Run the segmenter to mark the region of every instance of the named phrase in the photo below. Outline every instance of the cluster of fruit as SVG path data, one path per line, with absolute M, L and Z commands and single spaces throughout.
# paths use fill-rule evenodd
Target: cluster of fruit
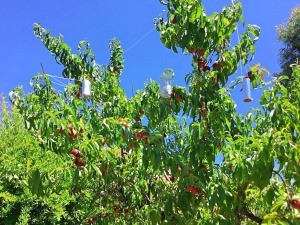
M 179 102 L 183 102 L 183 99 L 181 94 L 179 93 L 176 94 L 176 98 Z M 173 92 L 172 91 L 170 95 L 171 99 L 175 99 L 175 93 Z
M 82 128 L 81 127 L 79 131 L 76 131 L 72 125 L 70 123 L 68 126 L 69 133 L 69 137 L 74 140 L 78 138 L 78 136 L 84 132 L 84 129 Z M 59 131 L 60 132 L 58 133 L 62 135 L 64 132 L 63 128 L 61 127 Z
M 78 149 L 74 148 L 71 152 L 71 153 L 75 158 L 74 162 L 77 167 L 80 168 L 85 166 L 86 164 L 86 162 L 82 159 L 83 155 L 80 153 Z M 69 131 L 69 136 L 72 140 L 76 140 L 80 134 L 82 134 L 84 131 L 83 127 L 82 129 L 81 127 L 79 131 L 76 131 L 72 125 L 70 124 L 67 126 Z M 59 134 L 61 134 L 61 136 L 64 132 L 63 128 L 61 127 L 59 130 Z
M 75 156 L 75 160 L 74 161 L 75 165 L 79 168 L 83 167 L 87 164 L 86 163 L 82 158 L 83 157 L 81 153 L 80 153 L 78 149 L 73 149 L 71 152 L 72 155 Z
M 204 71 L 202 72 L 210 71 L 211 69 L 211 68 L 208 64 L 204 57 L 205 53 L 205 51 L 201 49 L 199 50 L 194 49 L 196 48 L 190 48 L 189 51 L 189 53 L 193 54 L 194 61 L 198 67 L 198 69 Z M 212 69 L 215 70 L 217 70 L 225 66 L 225 62 L 223 61 L 217 62 L 219 61 L 215 61 L 212 65 Z

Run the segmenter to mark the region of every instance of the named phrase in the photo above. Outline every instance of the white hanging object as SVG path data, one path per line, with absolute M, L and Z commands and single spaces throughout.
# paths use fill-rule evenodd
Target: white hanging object
M 90 98 L 91 94 L 91 82 L 89 80 L 85 79 L 84 79 L 82 83 L 82 94 L 83 98 L 87 99 Z
M 251 102 L 253 100 L 251 96 L 251 90 L 250 79 L 248 77 L 244 77 L 243 80 L 243 88 L 244 98 L 244 102 Z
M 160 95 L 165 98 L 171 97 L 170 96 L 172 92 L 172 84 L 174 76 L 174 74 L 173 70 L 168 68 L 169 69 L 165 69 L 160 77 L 160 78 L 162 81 L 160 88 Z
M 9 92 L 9 99 L 11 102 L 13 104 L 15 96 L 15 95 L 14 91 L 10 91 L 12 92 Z

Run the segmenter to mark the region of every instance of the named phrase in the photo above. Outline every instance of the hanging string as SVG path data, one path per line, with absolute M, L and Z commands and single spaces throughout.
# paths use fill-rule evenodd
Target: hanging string
M 64 87 L 67 85 L 63 84 L 63 85 L 59 83 L 57 83 L 53 81 L 52 82 L 52 83 L 62 87 Z
M 148 31 L 148 32 L 135 42 L 128 48 L 125 50 L 123 54 L 126 54 L 128 52 L 137 45 L 149 35 L 155 30 L 155 27 L 154 27 L 152 28 Z M 67 85 L 57 79 L 62 79 L 70 81 L 79 81 L 79 82 L 81 81 L 73 78 L 68 78 L 56 76 L 48 74 L 47 75 L 52 78 L 56 81 L 60 83 L 53 82 L 51 82 L 60 86 L 64 86 Z M 42 64 L 41 65 L 43 74 L 46 74 L 44 68 Z
M 237 36 L 238 44 L 240 44 L 240 36 L 238 27 L 238 23 L 236 26 L 236 30 Z M 241 61 L 240 59 L 238 63 L 240 67 L 240 75 L 243 76 L 243 66 Z M 231 0 L 232 5 L 234 5 L 236 1 L 236 0 Z M 242 53 L 241 55 L 241 50 L 239 47 L 239 53 L 241 57 Z
M 240 75 L 243 76 L 243 66 L 241 60 L 239 61 L 240 71 Z M 240 42 L 240 38 L 239 33 L 238 26 L 237 24 L 236 28 L 238 43 L 239 45 Z M 239 47 L 239 51 L 240 57 L 242 54 L 241 55 L 241 50 Z
M 59 83 L 61 86 L 65 86 L 68 85 L 64 83 L 57 79 L 53 77 L 52 78 L 52 79 Z M 52 83 L 54 83 L 53 80 Z
M 154 27 L 150 30 L 143 36 L 139 39 L 133 44 L 128 48 L 125 50 L 123 54 L 125 54 L 134 47 L 138 44 L 150 34 L 155 30 L 155 27 Z
M 68 78 L 56 76 L 48 74 L 47 74 L 49 77 L 61 79 L 72 81 L 81 81 L 73 78 Z
M 59 80 L 53 77 L 52 77 L 54 80 L 58 82 L 59 83 L 57 83 L 53 81 L 52 82 L 52 83 L 63 87 L 67 85 L 65 84 Z M 46 72 L 42 63 L 40 63 L 42 70 L 43 75 L 50 76 L 52 75 L 46 74 Z

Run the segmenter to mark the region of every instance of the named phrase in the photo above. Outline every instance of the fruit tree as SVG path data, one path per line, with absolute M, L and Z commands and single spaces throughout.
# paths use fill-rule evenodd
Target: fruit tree
M 78 45 L 79 54 L 74 54 L 61 37 L 52 36 L 50 32 L 39 24 L 34 24 L 34 33 L 63 67 L 62 76 L 75 80 L 62 91 L 55 90 L 47 74 L 39 74 L 32 79 L 33 92 L 25 95 L 19 86 L 12 93 L 13 112 L 11 116 L 3 106 L 2 139 L 11 141 L 0 144 L 1 161 L 6 161 L 0 168 L 1 180 L 0 184 L 1 224 L 135 224 L 297 224 L 300 214 L 299 178 L 300 168 L 300 124 L 300 67 L 293 65 L 293 79 L 289 87 L 282 86 L 280 81 L 290 78 L 283 76 L 277 79 L 262 93 L 260 109 L 252 109 L 245 115 L 238 114 L 229 92 L 241 81 L 237 79 L 234 85 L 228 85 L 228 80 L 236 72 L 239 65 L 249 69 L 245 76 L 251 79 L 252 88 L 264 87 L 265 83 L 263 77 L 268 72 L 257 64 L 251 64 L 260 30 L 257 26 L 243 23 L 242 4 L 237 1 L 223 8 L 222 12 L 206 15 L 204 5 L 198 0 L 159 0 L 168 9 L 167 18 L 156 18 L 154 22 L 163 44 L 175 52 L 181 52 L 191 59 L 191 71 L 185 76 L 186 87 L 174 86 L 162 96 L 160 84 L 154 81 L 147 83 L 144 90 L 137 91 L 133 97 L 129 98 L 119 84 L 124 60 L 120 43 L 116 38 L 109 42 L 110 58 L 108 65 L 98 65 L 87 41 L 81 41 Z M 82 80 L 91 81 L 91 96 L 82 95 Z M 245 27 L 240 35 L 238 44 L 231 40 L 239 23 Z M 12 142 L 12 134 L 20 138 L 27 138 L 23 148 L 19 141 Z M 12 154 L 15 158 L 9 163 L 9 158 Z

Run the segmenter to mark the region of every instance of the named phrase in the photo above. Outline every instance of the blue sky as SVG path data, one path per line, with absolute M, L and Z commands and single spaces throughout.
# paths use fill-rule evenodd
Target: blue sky
M 185 74 L 191 71 L 190 57 L 174 53 L 164 47 L 160 41 L 158 33 L 154 30 L 153 19 L 164 14 L 165 7 L 156 0 L 103 0 L 95 0 L 83 1 L 75 0 L 53 1 L 45 1 L 31 0 L 27 1 L 15 0 L 3 0 L 0 6 L 0 28 L 1 32 L 0 39 L 1 46 L 0 65 L 0 93 L 7 95 L 14 87 L 22 85 L 27 92 L 31 91 L 29 84 L 31 77 L 42 71 L 39 63 L 42 63 L 47 73 L 57 76 L 61 76 L 62 67 L 56 63 L 54 59 L 42 44 L 33 34 L 32 28 L 35 22 L 40 22 L 45 28 L 50 29 L 53 35 L 62 34 L 75 53 L 79 41 L 84 39 L 89 41 L 99 64 L 107 63 L 109 59 L 108 41 L 116 36 L 121 42 L 125 52 L 125 68 L 123 72 L 121 85 L 131 96 L 131 87 L 134 86 L 134 90 L 143 88 L 145 82 L 151 79 L 159 81 L 159 77 L 165 67 L 173 68 L 175 75 L 175 85 L 184 85 Z M 247 23 L 256 24 L 262 28 L 261 36 L 256 46 L 257 52 L 253 63 L 258 62 L 272 73 L 279 71 L 278 54 L 281 45 L 276 39 L 276 31 L 275 26 L 285 21 L 288 17 L 292 8 L 299 4 L 299 0 L 242 0 L 245 19 Z M 243 103 L 240 88 L 233 92 L 233 97 L 237 104 L 239 112 L 245 113 L 249 107 L 257 107 L 261 91 L 252 92 L 254 99 L 253 103 Z M 208 13 L 221 10 L 223 6 L 232 2 L 227 0 L 202 0 Z M 68 80 L 60 80 L 67 85 Z M 246 69 L 242 69 L 245 74 Z

